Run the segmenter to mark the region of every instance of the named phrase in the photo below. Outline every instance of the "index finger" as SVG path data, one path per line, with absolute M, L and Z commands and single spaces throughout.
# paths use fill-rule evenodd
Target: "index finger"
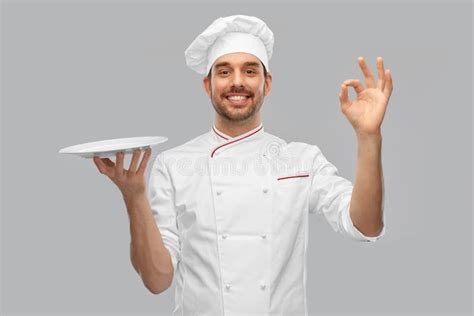
M 123 168 L 124 156 L 124 152 L 117 152 L 116 155 L 116 167 L 115 165 L 116 170 L 119 174 L 124 172 Z

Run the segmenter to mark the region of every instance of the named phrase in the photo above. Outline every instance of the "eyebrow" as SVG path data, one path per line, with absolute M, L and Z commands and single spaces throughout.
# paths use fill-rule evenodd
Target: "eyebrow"
M 215 64 L 214 68 L 216 69 L 221 67 L 228 66 L 231 64 L 228 62 L 221 62 L 216 64 Z M 244 66 L 252 66 L 259 67 L 260 63 L 256 62 L 246 62 L 245 61 Z

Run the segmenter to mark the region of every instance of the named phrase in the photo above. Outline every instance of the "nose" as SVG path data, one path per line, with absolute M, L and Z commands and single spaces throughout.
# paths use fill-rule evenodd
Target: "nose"
M 243 82 L 243 78 L 240 72 L 236 71 L 237 72 L 234 72 L 232 79 L 232 83 L 236 86 L 242 86 Z

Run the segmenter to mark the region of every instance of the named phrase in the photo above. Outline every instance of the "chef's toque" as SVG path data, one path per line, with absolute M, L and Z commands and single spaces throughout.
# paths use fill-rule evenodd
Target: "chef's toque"
M 194 40 L 185 51 L 185 57 L 187 66 L 198 73 L 207 75 L 212 66 L 217 59 L 224 54 L 240 52 L 249 53 L 259 58 L 264 65 L 267 71 L 269 70 L 269 61 L 272 55 L 274 42 L 274 37 L 273 33 L 267 25 L 260 19 L 256 17 L 243 15 L 234 15 L 218 18 L 201 33 Z

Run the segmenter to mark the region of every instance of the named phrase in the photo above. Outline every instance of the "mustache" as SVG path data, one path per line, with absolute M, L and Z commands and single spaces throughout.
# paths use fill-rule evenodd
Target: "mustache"
M 222 94 L 223 98 L 224 97 L 229 93 L 240 93 L 250 95 L 248 96 L 253 97 L 253 93 L 250 91 L 244 88 L 239 88 L 241 89 L 232 89 Z

